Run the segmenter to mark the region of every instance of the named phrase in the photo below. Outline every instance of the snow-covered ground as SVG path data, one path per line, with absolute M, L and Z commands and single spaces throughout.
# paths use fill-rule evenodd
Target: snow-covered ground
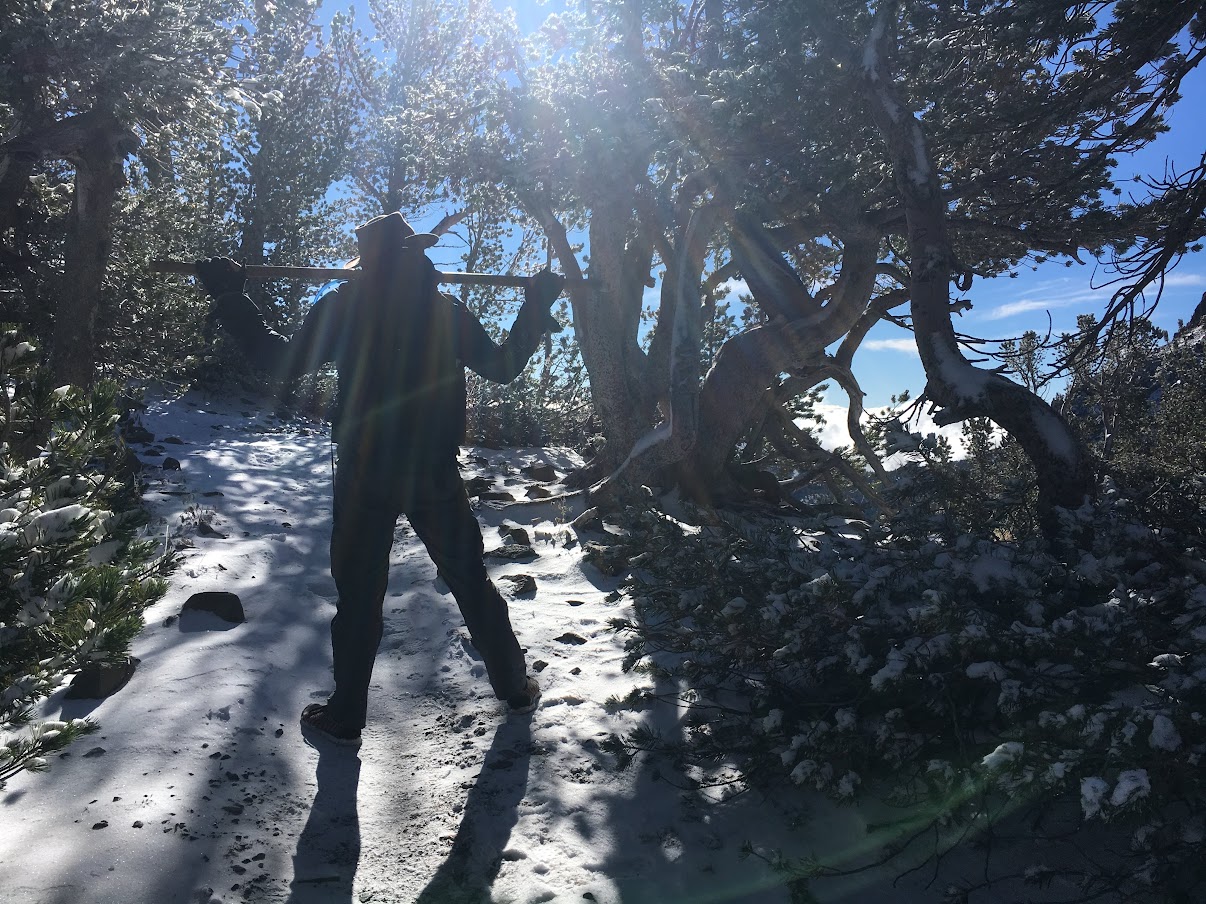
M 537 557 L 526 562 L 489 558 L 493 578 L 511 601 L 512 621 L 546 693 L 532 717 L 509 717 L 493 697 L 454 603 L 404 519 L 396 530 L 383 640 L 374 673 L 368 725 L 361 749 L 314 749 L 299 734 L 297 714 L 330 691 L 328 623 L 336 604 L 328 563 L 332 446 L 323 430 L 278 422 L 263 403 L 193 396 L 153 401 L 142 420 L 158 441 L 143 450 L 154 532 L 180 547 L 180 564 L 132 651 L 142 661 L 126 688 L 103 701 L 70 701 L 60 691 L 44 705 L 45 717 L 94 717 L 103 727 L 52 762 L 50 773 L 17 775 L 0 794 L 0 900 L 9 904 L 53 904 L 269 901 L 310 902 L 790 902 L 793 896 L 761 858 L 740 855 L 746 841 L 760 854 L 866 853 L 861 816 L 814 799 L 804 804 L 749 793 L 721 801 L 678 789 L 667 765 L 640 760 L 622 770 L 601 743 L 646 719 L 676 731 L 675 711 L 608 712 L 607 698 L 624 695 L 642 679 L 621 672 L 622 646 L 607 624 L 630 604 L 615 590 L 619 581 L 584 562 L 570 504 L 550 502 L 479 509 L 488 551 L 508 543 L 498 529 L 505 519 L 526 525 Z M 466 478 L 482 474 L 521 501 L 534 481 L 519 471 L 525 465 L 551 462 L 562 476 L 575 461 L 568 451 L 467 449 L 461 459 Z M 892 874 L 870 873 L 824 893 L 826 901 L 937 901 L 942 895 L 931 874 L 913 878 L 909 891 L 886 884 Z M 233 591 L 241 597 L 247 620 L 238 626 L 180 608 L 190 595 L 203 590 Z M 516 575 L 534 577 L 536 591 L 517 592 Z M 166 454 L 180 460 L 181 470 L 159 470 Z

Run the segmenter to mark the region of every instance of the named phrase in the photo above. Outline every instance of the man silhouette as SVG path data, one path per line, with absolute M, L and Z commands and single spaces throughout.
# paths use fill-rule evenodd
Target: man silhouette
M 245 270 L 226 257 L 197 262 L 198 277 L 214 300 L 212 313 L 252 363 L 280 377 L 288 394 L 299 377 L 331 362 L 338 371 L 338 409 L 332 424 L 338 450 L 330 556 L 339 600 L 331 628 L 335 690 L 326 703 L 307 705 L 301 715 L 303 729 L 337 744 L 357 745 L 366 721 L 368 686 L 383 627 L 382 611 L 395 523 L 404 513 L 454 595 L 497 697 L 514 713 L 532 712 L 540 699 L 540 685 L 526 673 L 525 659 L 509 621 L 507 604 L 488 577 L 483 561 L 483 542 L 456 461 L 465 426 L 465 366 L 496 382 L 509 382 L 521 372 L 546 331 L 560 328 L 549 312 L 565 281 L 547 269 L 532 278 L 510 333 L 501 345 L 494 343 L 476 318 L 454 298 L 438 291 L 436 270 L 424 253 L 439 238 L 416 232 L 398 212 L 372 219 L 356 229 L 362 276 L 319 298 L 290 339 L 269 329 L 256 305 L 244 294 Z

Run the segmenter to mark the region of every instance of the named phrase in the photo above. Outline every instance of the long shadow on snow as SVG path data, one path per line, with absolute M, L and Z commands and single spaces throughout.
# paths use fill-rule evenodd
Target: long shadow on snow
M 500 724 L 485 756 L 480 774 L 468 794 L 463 815 L 448 856 L 416 900 L 414 904 L 468 904 L 489 899 L 490 889 L 501 867 L 505 849 L 519 817 L 519 807 L 527 792 L 531 747 L 531 724 L 529 719 L 513 718 Z
M 317 766 L 317 792 L 294 856 L 294 876 L 287 904 L 335 904 L 352 901 L 354 881 L 360 857 L 361 845 L 357 798 L 361 761 L 353 752 L 345 750 L 321 750 Z

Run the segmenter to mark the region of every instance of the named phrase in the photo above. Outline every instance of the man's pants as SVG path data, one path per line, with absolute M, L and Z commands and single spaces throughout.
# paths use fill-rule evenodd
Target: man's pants
M 329 702 L 333 715 L 353 728 L 365 725 L 369 682 L 383 629 L 383 602 L 387 587 L 390 554 L 398 515 L 405 514 L 455 597 L 476 650 L 482 655 L 496 697 L 504 700 L 525 688 L 526 676 L 525 659 L 510 624 L 506 602 L 489 579 L 483 561 L 483 540 L 454 460 L 423 471 L 422 480 L 401 481 L 357 467 L 342 456 L 335 482 L 331 567 L 339 597 L 337 612 L 331 624 L 335 690 Z

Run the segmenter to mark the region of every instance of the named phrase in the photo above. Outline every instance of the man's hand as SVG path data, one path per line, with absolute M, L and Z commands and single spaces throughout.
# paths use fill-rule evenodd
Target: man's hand
M 552 333 L 560 332 L 564 327 L 548 311 L 560 294 L 566 282 L 565 277 L 554 273 L 547 267 L 531 278 L 525 289 L 525 305 L 539 308 L 544 314 L 546 321 L 543 332 Z
M 554 273 L 547 267 L 533 276 L 525 288 L 525 300 L 534 306 L 539 304 L 547 311 L 561 293 L 565 284 L 565 277 Z
M 209 295 L 215 298 L 228 294 L 242 294 L 246 281 L 246 267 L 231 259 L 218 257 L 196 262 L 195 267 L 198 278 Z

